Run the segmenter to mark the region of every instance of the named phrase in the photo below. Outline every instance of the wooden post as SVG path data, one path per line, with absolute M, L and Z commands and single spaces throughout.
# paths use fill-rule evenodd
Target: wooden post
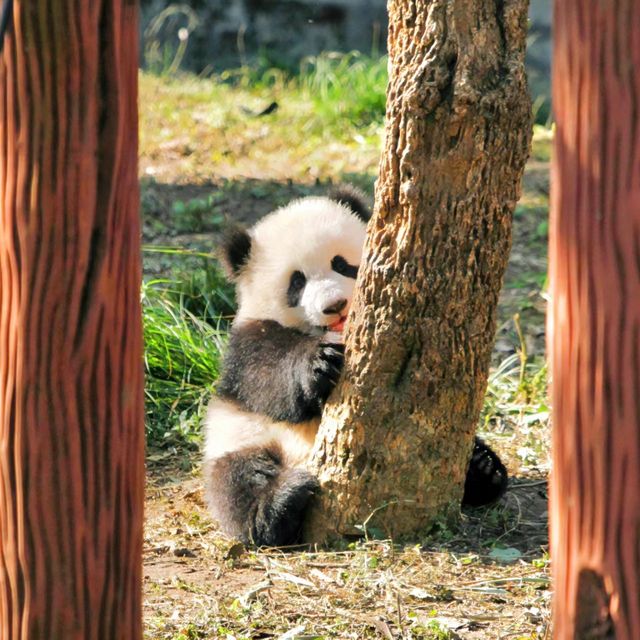
M 550 256 L 551 304 L 549 331 L 553 389 L 554 428 L 551 500 L 551 543 L 555 582 L 555 638 L 632 640 L 640 635 L 640 5 L 637 1 L 555 0 L 555 46 L 553 100 L 557 123 L 553 177 Z
M 141 560 L 143 487 L 143 411 L 139 291 L 140 277 L 137 170 L 137 4 L 131 1 L 14 0 L 14 16 L 0 58 L 0 637 L 4 640 L 140 639 L 141 635 Z

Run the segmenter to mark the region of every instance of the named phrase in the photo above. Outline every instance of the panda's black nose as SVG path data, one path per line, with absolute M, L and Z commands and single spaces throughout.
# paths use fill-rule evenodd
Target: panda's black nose
M 341 299 L 328 306 L 322 310 L 324 314 L 336 314 L 340 312 L 344 309 L 347 304 L 347 299 Z

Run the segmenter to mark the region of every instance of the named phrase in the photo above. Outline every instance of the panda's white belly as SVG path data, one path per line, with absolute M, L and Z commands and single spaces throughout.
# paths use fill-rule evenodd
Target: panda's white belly
M 316 436 L 320 420 L 316 419 L 307 422 L 294 424 L 285 422 L 276 422 L 264 416 L 246 411 L 231 402 L 215 398 L 210 403 L 205 421 L 205 446 L 204 453 L 205 461 L 211 461 L 228 453 L 250 447 L 258 447 L 278 443 L 281 447 L 285 458 L 284 463 L 291 466 L 303 466 L 307 461 Z

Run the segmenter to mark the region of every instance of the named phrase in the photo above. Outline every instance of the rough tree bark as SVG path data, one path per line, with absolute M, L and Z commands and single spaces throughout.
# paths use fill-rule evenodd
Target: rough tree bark
M 141 562 L 143 483 L 143 423 L 137 163 L 137 6 L 130 0 L 93 1 L 61 0 L 37 2 L 15 0 L 14 21 L 0 58 L 0 637 L 4 640 L 136 639 L 141 637 Z
M 640 633 L 640 3 L 633 0 L 605 3 L 594 0 L 558 0 L 555 4 L 555 41 L 553 97 L 557 125 L 553 171 L 550 256 L 551 307 L 549 330 L 554 432 L 551 495 L 551 546 L 555 581 L 554 606 L 555 638 L 626 639 L 638 638 Z
M 519 195 L 521 177 L 529 149 L 531 120 L 524 67 L 528 1 L 444 0 L 389 0 L 390 79 L 387 94 L 387 125 L 374 211 L 347 335 L 345 376 L 325 412 L 313 459 L 324 489 L 309 519 L 306 535 L 311 541 L 354 532 L 354 526 L 366 522 L 393 536 L 422 528 L 453 504 L 459 506 L 474 433 L 484 394 L 494 333 L 497 301 L 510 247 L 512 214 Z

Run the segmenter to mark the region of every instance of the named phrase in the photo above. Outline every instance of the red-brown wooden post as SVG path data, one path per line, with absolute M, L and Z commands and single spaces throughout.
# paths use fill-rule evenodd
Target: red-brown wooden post
M 557 124 L 554 162 L 550 252 L 551 306 L 549 329 L 554 411 L 553 468 L 551 498 L 551 544 L 555 583 L 555 638 L 632 640 L 640 637 L 640 5 L 639 1 L 556 0 L 554 23 L 555 39 L 553 97 Z
M 0 639 L 5 640 L 137 639 L 141 637 L 141 562 L 143 483 L 143 410 L 139 292 L 140 274 L 137 169 L 137 3 L 132 0 L 14 0 L 14 17 L 0 57 Z

